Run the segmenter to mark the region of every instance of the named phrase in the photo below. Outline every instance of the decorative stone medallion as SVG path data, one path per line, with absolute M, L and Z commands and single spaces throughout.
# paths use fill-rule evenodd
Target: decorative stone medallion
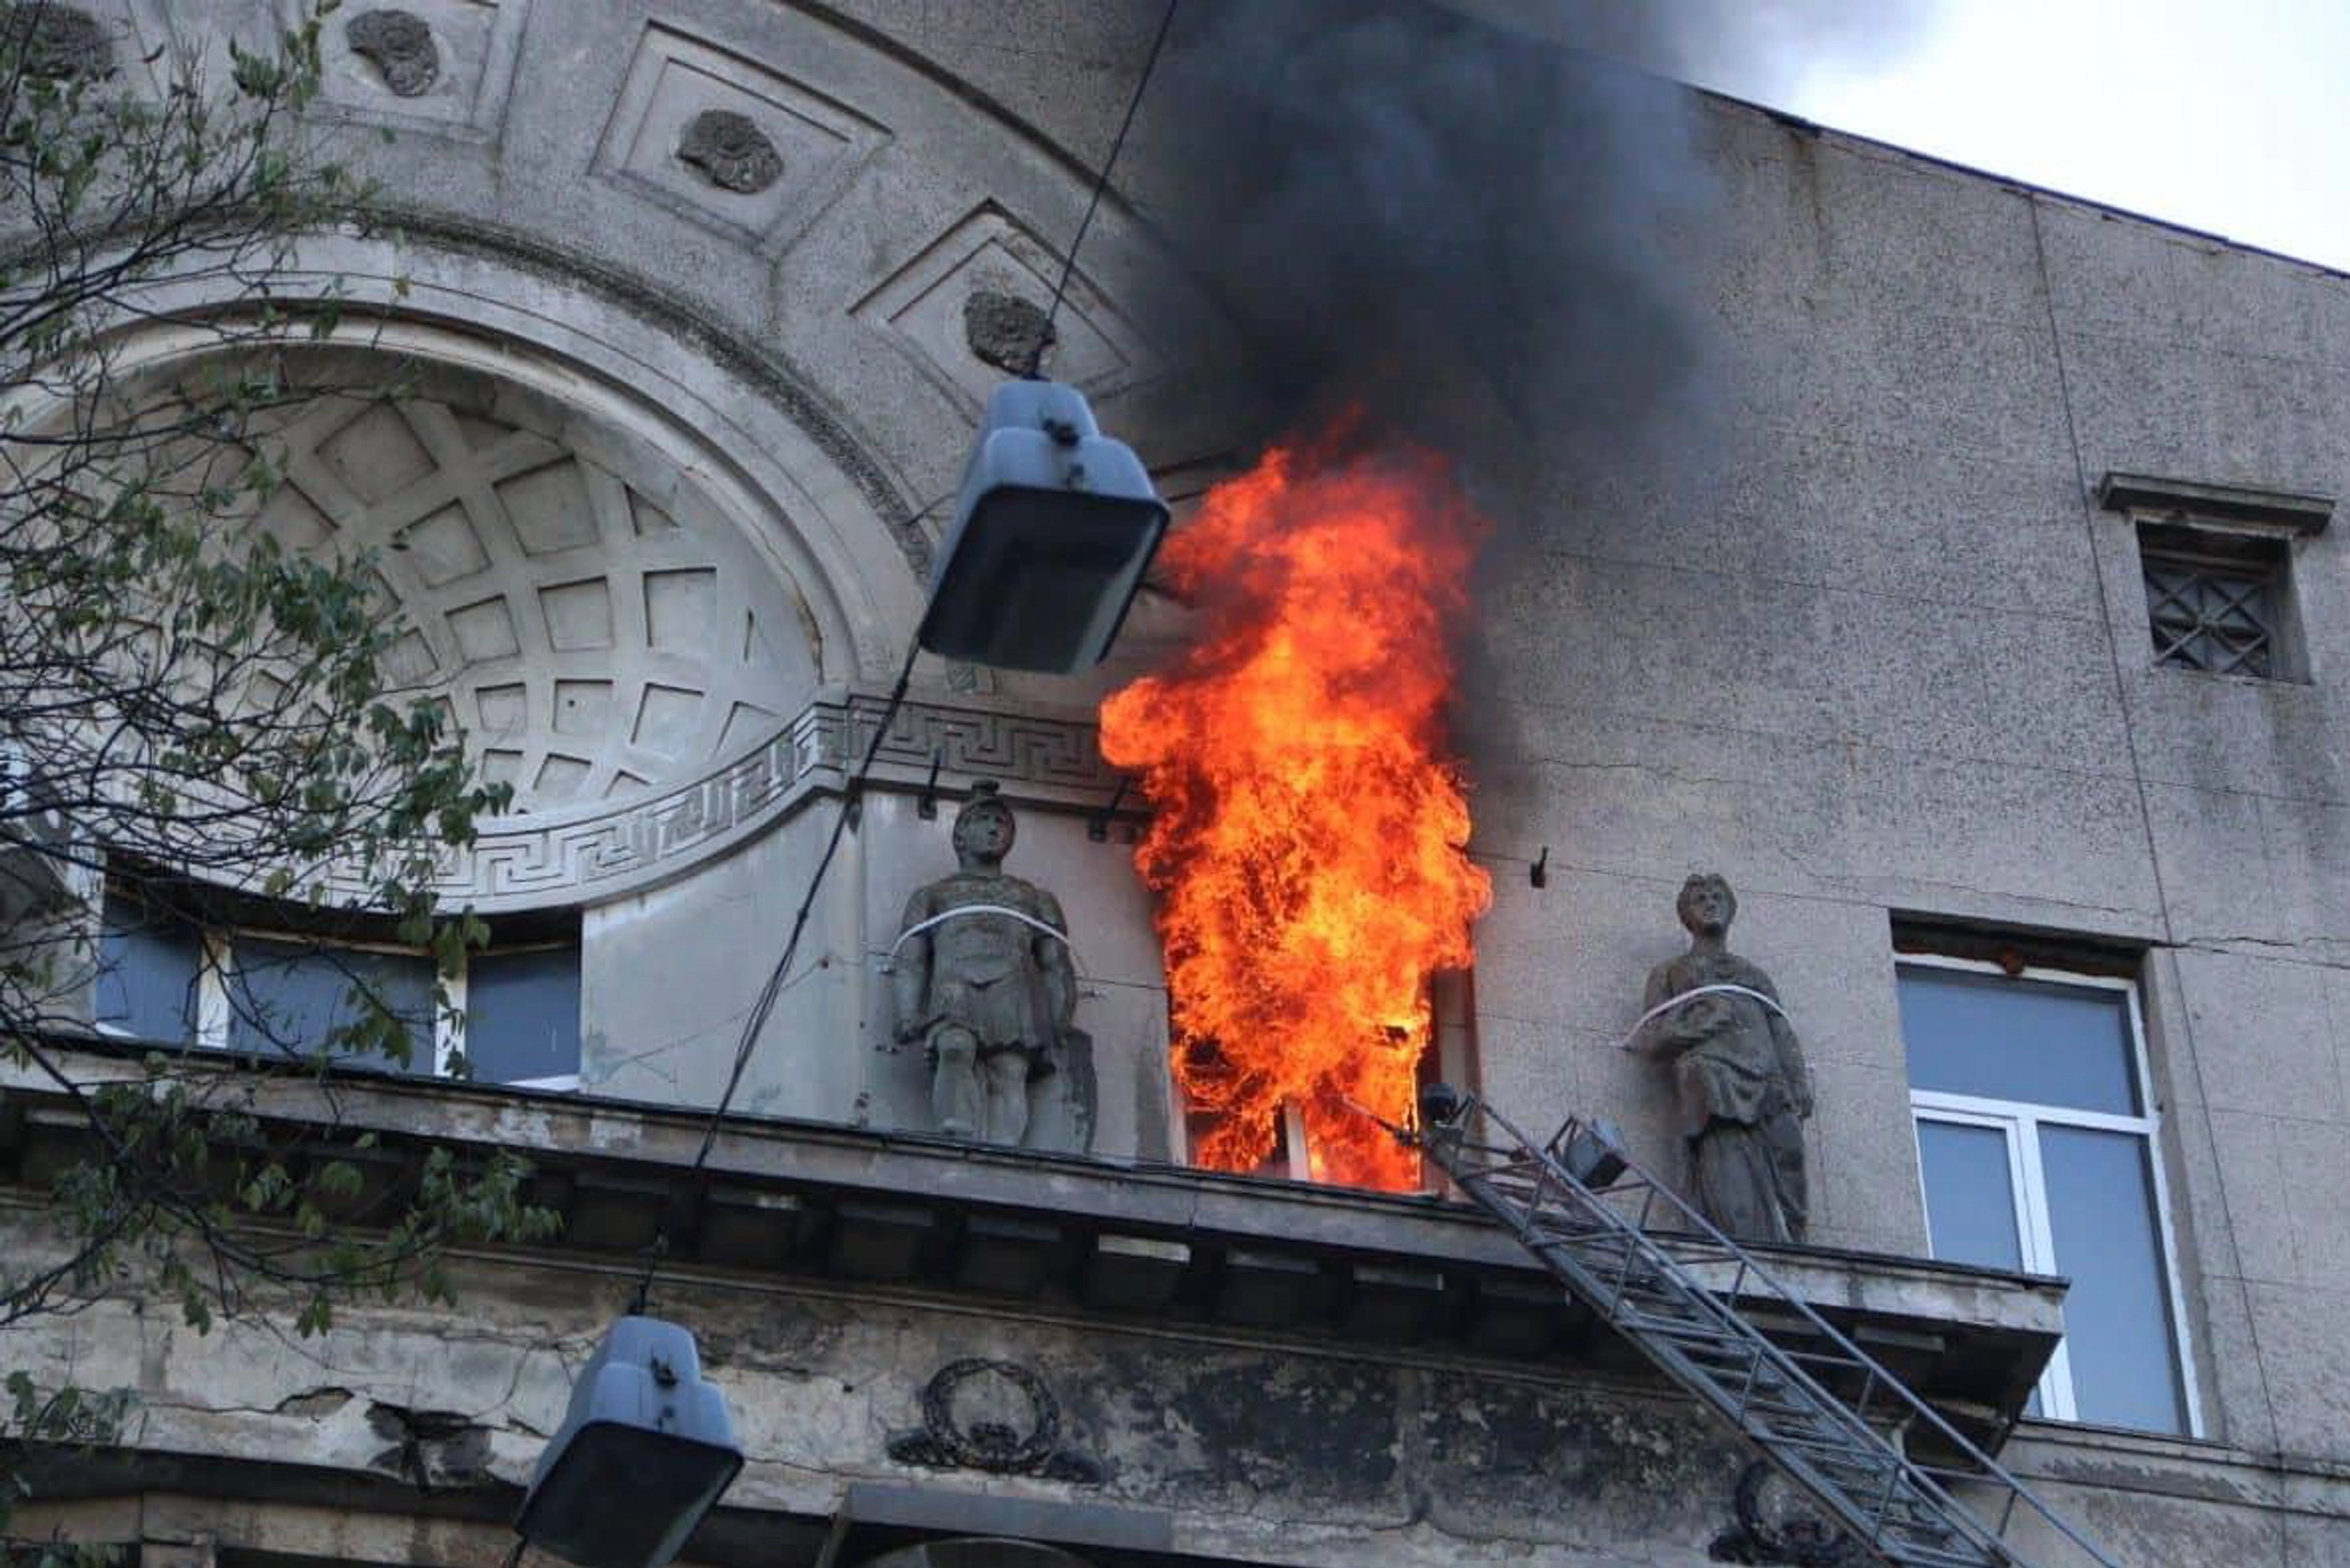
M 889 1457 L 901 1462 L 936 1469 L 968 1469 L 995 1473 L 1022 1474 L 1092 1485 L 1107 1480 L 1107 1469 L 1097 1458 L 1058 1446 L 1061 1422 L 1058 1406 L 1044 1382 L 1034 1371 L 1013 1362 L 971 1358 L 951 1362 L 934 1375 L 921 1395 L 923 1427 L 892 1434 L 885 1444 Z
M 415 1409 L 372 1402 L 365 1416 L 370 1431 L 391 1444 L 369 1461 L 372 1468 L 401 1477 L 424 1494 L 494 1484 L 489 1466 L 489 1429 L 473 1418 L 460 1412 Z
M 851 308 L 856 319 L 876 328 L 950 398 L 977 414 L 1013 363 L 1018 375 L 1045 318 L 1035 302 L 1052 297 L 1063 269 L 1058 250 L 992 201 L 983 203 L 911 256 Z M 1109 296 L 1089 266 L 1072 272 L 1052 326 L 1053 375 L 1099 399 L 1155 377 L 1165 358 Z
M 390 92 L 400 97 L 419 97 L 431 88 L 440 74 L 440 57 L 428 25 L 413 13 L 397 9 L 375 9 L 357 15 L 346 26 L 346 37 L 352 50 L 374 65 Z
M 1714 1562 L 1793 1568 L 1838 1568 L 1859 1561 L 1853 1541 L 1820 1515 L 1810 1500 L 1767 1462 L 1756 1460 L 1741 1473 L 1732 1497 L 1738 1526 L 1717 1536 L 1709 1545 L 1708 1555 Z
M 982 288 L 974 290 L 965 300 L 963 311 L 967 342 L 973 354 L 985 363 L 1010 375 L 1026 375 L 1038 368 L 1058 335 L 1057 328 L 1046 310 L 1023 296 Z
M 79 8 L 60 4 L 21 0 L 0 12 L 0 41 L 19 53 L 26 73 L 43 80 L 79 77 L 95 80 L 109 75 L 114 68 L 112 43 L 106 28 L 95 17 Z
M 720 188 L 744 195 L 755 194 L 774 185 L 783 175 L 784 162 L 773 140 L 746 115 L 731 109 L 705 109 L 695 115 L 683 129 L 677 157 Z
M 746 56 L 655 21 L 646 25 L 589 169 L 596 177 L 612 179 L 740 243 L 772 252 L 789 246 L 822 210 L 853 185 L 865 163 L 891 139 L 889 128 L 780 68 L 781 60 L 799 58 L 786 44 L 799 28 L 818 26 L 806 19 L 778 22 L 767 56 Z

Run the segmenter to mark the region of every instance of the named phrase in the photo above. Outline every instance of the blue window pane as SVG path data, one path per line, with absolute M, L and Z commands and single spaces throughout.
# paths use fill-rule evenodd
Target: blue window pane
M 203 959 L 199 933 L 130 899 L 108 898 L 104 906 L 95 1006 L 97 1024 L 140 1039 L 171 1043 L 189 1043 L 196 1032 L 197 979 Z
M 2124 1114 L 2141 1114 L 2125 992 L 2009 979 L 2003 976 L 1904 968 L 1899 972 L 1899 1002 L 1911 1084 L 1918 1089 Z
M 467 963 L 465 1053 L 474 1079 L 483 1082 L 512 1083 L 577 1075 L 580 1057 L 580 979 L 578 949 L 570 947 L 549 950 L 477 955 Z
M 2137 1135 L 2043 1125 L 2039 1137 L 2055 1264 L 2073 1282 L 2065 1303 L 2065 1340 L 2079 1420 L 2161 1432 L 2184 1432 L 2187 1428 L 2183 1390 L 2156 1224 L 2148 1142 Z
M 230 1049 L 252 1055 L 306 1057 L 324 1047 L 331 1031 L 365 1016 L 371 1003 L 386 1009 L 404 1025 L 409 1044 L 408 1060 L 404 1065 L 385 1051 L 337 1052 L 334 1066 L 427 1074 L 433 1072 L 433 968 L 421 955 L 373 952 L 280 941 L 241 935 L 233 939 L 233 971 L 228 978 Z
M 1998 1128 L 1919 1120 L 1917 1130 L 1925 1186 L 1931 1255 L 1941 1260 L 2012 1270 L 2021 1269 L 2021 1254 L 2006 1135 Z

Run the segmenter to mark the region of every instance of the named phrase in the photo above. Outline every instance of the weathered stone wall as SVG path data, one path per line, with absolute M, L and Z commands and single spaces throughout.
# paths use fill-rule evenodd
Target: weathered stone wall
M 1046 1317 L 940 1311 L 912 1300 L 664 1282 L 658 1309 L 696 1327 L 707 1372 L 723 1385 L 749 1464 L 726 1495 L 728 1507 L 827 1515 L 845 1484 L 863 1480 L 1151 1517 L 1174 1551 L 1247 1561 L 1326 1564 L 1443 1562 L 1605 1561 L 1638 1549 L 1668 1562 L 1701 1562 L 1710 1535 L 1729 1526 L 1731 1487 L 1746 1459 L 1677 1401 L 1508 1377 L 1425 1359 L 1333 1354 L 1301 1342 L 1113 1331 Z M 33 1372 L 140 1390 L 140 1446 L 152 1454 L 218 1455 L 384 1474 L 446 1493 L 526 1480 L 568 1398 L 570 1377 L 624 1295 L 617 1281 L 589 1286 L 607 1310 L 583 1316 L 582 1280 L 552 1272 L 465 1270 L 463 1311 L 365 1309 L 312 1342 L 236 1326 L 201 1337 L 162 1315 L 105 1307 L 41 1335 Z M 977 1373 L 946 1408 L 964 1431 L 991 1420 L 1026 1439 L 1043 1410 L 1056 1425 L 1043 1462 L 996 1471 L 927 1445 L 923 1394 L 941 1371 L 972 1359 L 1013 1366 L 1034 1378 L 1034 1396 L 1000 1372 Z
M 1775 976 L 1811 1051 L 1822 1110 L 1811 1128 L 1825 1238 L 1900 1250 L 1921 1241 L 1888 928 L 1897 913 L 2143 945 L 2152 1068 L 2208 1430 L 2248 1449 L 2341 1457 L 2342 1372 L 2326 1351 L 2349 1305 L 2336 1234 L 2345 1183 L 2341 878 L 2350 581 L 2336 537 L 2304 541 L 2292 561 L 2311 680 L 2271 683 L 2154 668 L 2131 521 L 2097 509 L 2093 487 L 2109 469 L 2339 497 L 2347 478 L 2338 411 L 2350 389 L 2350 281 L 1714 103 L 1705 134 L 1729 233 L 1711 290 L 1721 340 L 1707 388 L 1707 436 L 1682 464 L 1595 476 L 1524 518 L 1525 558 L 1485 603 L 1490 675 L 1470 699 L 1481 840 L 1505 855 L 1553 847 L 1548 892 L 1507 877 L 1480 940 L 1481 1043 L 1491 1089 L 1528 1111 L 1612 1105 L 1656 1151 L 1670 1145 L 1654 1079 L 1606 1048 L 1637 1014 L 1639 973 L 1679 945 L 1670 902 L 1685 871 L 1722 869 L 1745 901 L 1735 941 Z
M 1673 462 L 1538 473 L 1494 505 L 1506 527 L 1462 719 L 1483 850 L 1503 863 L 1474 988 L 1484 1086 L 1531 1124 L 1572 1108 L 1608 1111 L 1661 1160 L 1675 1154 L 1658 1077 L 1608 1048 L 1636 1016 L 1640 975 L 1679 946 L 1670 902 L 1689 869 L 1723 870 L 1744 900 L 1737 943 L 1777 979 L 1819 1077 L 1816 1240 L 1907 1251 L 1923 1243 L 1889 940 L 1897 913 L 2141 946 L 2165 1158 L 2208 1432 L 2232 1452 L 2343 1462 L 2350 1377 L 2335 1350 L 2350 1300 L 2344 963 L 2350 589 L 2335 536 L 2304 542 L 2293 563 L 2311 680 L 2261 684 L 2152 668 L 2131 525 L 2093 504 L 2108 469 L 2340 496 L 2349 476 L 2350 282 L 1712 102 L 1699 115 L 1701 155 L 1716 183 L 1701 405 Z M 920 601 L 920 562 L 940 520 L 905 521 L 951 485 L 990 368 L 961 336 L 968 294 L 1036 291 L 1076 218 L 1155 6 L 1025 6 L 1002 28 L 884 0 L 832 10 L 754 0 L 420 5 L 442 61 L 417 93 L 335 37 L 333 103 L 353 123 L 350 145 L 410 225 L 399 247 L 320 246 L 316 262 L 386 304 L 402 275 L 416 310 L 569 355 L 585 389 L 626 384 L 693 422 L 809 540 L 856 623 L 841 678 L 886 679 Z M 1212 408 L 1153 408 L 1144 388 L 1178 345 L 1145 342 L 1122 299 L 1173 282 L 1149 231 L 1115 200 L 1104 206 L 1063 321 L 1065 371 L 1163 468 L 1231 445 Z M 622 1059 L 674 954 L 717 944 L 717 961 L 755 976 L 771 955 L 767 921 L 721 918 L 800 850 L 782 835 L 732 868 L 590 918 L 591 1022 L 602 1060 Z M 745 113 L 804 139 L 721 179 L 666 140 L 708 109 Z M 875 852 L 828 949 L 867 957 L 929 838 Z M 138 49 L 252 22 L 256 6 L 134 3 Z M 1133 1011 L 1147 1012 L 1133 888 L 1105 869 L 1097 893 Z M 1115 857 L 1076 839 L 1069 822 L 1047 858 L 1068 878 Z M 2281 1513 L 2246 1526 L 2319 1554 L 2343 1547 Z M 1005 690 L 1082 708 L 1093 687 L 1020 681 Z M 840 985 L 800 1025 L 866 1016 Z M 692 1037 L 715 1051 L 727 1036 L 716 991 Z M 1132 1148 L 1152 1154 L 1138 1075 Z M 706 1087 L 722 1070 L 699 1058 L 673 1075 Z M 1548 887 L 1516 871 L 1549 847 Z M 2128 1534 L 2128 1503 L 2094 1500 Z
M 954 1309 L 912 1294 L 671 1279 L 660 1285 L 656 1310 L 695 1327 L 708 1374 L 722 1385 L 750 1462 L 726 1495 L 727 1508 L 822 1520 L 854 1487 L 922 1489 L 940 1506 L 1027 1503 L 1039 1534 L 1066 1529 L 1065 1545 L 1143 1540 L 1201 1559 L 1306 1565 L 1706 1563 L 1711 1543 L 1738 1526 L 1733 1494 L 1750 1456 L 1685 1403 L 1628 1383 L 1563 1380 L 1402 1349 L 1371 1356 L 1291 1338 L 1091 1324 L 1048 1312 Z M 167 1316 L 114 1304 L 42 1329 L 29 1346 L 32 1372 L 139 1390 L 138 1446 L 149 1456 L 240 1460 L 387 1479 L 451 1502 L 526 1482 L 602 1324 L 621 1310 L 628 1281 L 612 1272 L 476 1265 L 457 1271 L 463 1309 L 362 1307 L 313 1340 L 237 1325 L 201 1337 Z M 2018 1461 L 2128 1564 L 2333 1562 L 2350 1540 L 2350 1506 L 2335 1485 L 2275 1475 L 2179 1444 L 2095 1445 L 2053 1439 L 2018 1450 Z M 426 1560 L 469 1562 L 480 1547 L 443 1540 Z M 350 1540 L 367 1539 L 361 1508 L 343 1526 Z

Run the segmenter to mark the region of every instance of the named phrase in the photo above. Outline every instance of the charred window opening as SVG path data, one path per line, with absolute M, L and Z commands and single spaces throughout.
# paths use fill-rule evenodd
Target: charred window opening
M 1431 976 L 1427 989 L 1430 1025 L 1416 1058 L 1415 1079 L 1420 1088 L 1439 1081 L 1472 1092 L 1477 1086 L 1472 970 L 1441 970 Z M 1288 1102 L 1265 1124 L 1266 1156 L 1248 1174 L 1280 1180 L 1323 1182 L 1334 1180 L 1324 1160 L 1315 1158 L 1314 1135 L 1302 1107 Z M 1183 1099 L 1183 1082 L 1213 1079 L 1221 1072 L 1238 1070 L 1213 1041 L 1180 1043 L 1187 1060 L 1177 1084 L 1182 1148 L 1195 1164 L 1202 1146 L 1222 1125 L 1223 1114 Z M 1423 1190 L 1435 1190 L 1438 1181 L 1432 1168 L 1424 1168 L 1419 1181 Z

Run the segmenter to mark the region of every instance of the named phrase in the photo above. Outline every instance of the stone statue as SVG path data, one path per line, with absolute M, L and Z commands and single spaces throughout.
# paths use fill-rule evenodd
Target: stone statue
M 1697 1207 L 1721 1230 L 1737 1238 L 1767 1242 L 1800 1242 L 1808 1219 L 1802 1123 L 1814 1111 L 1810 1078 L 1796 1037 L 1763 970 L 1728 950 L 1726 938 L 1737 904 L 1727 880 L 1710 873 L 1690 877 L 1678 896 L 1677 913 L 1694 938 L 1689 951 L 1651 970 L 1643 1005 L 1648 1014 L 1627 1047 L 1671 1059 L 1676 1081 L 1681 1127 L 1691 1152 L 1693 1193 Z
M 952 835 L 959 869 L 916 890 L 906 907 L 891 973 L 898 1041 L 924 1043 L 933 1069 L 933 1106 L 939 1130 L 952 1136 L 1017 1146 L 1029 1131 L 1029 1085 L 1059 1070 L 1062 1054 L 1083 1038 L 1071 1026 L 1077 990 L 1063 913 L 1053 894 L 1001 869 L 1016 834 L 1013 812 L 990 782 L 981 781 L 957 816 Z

